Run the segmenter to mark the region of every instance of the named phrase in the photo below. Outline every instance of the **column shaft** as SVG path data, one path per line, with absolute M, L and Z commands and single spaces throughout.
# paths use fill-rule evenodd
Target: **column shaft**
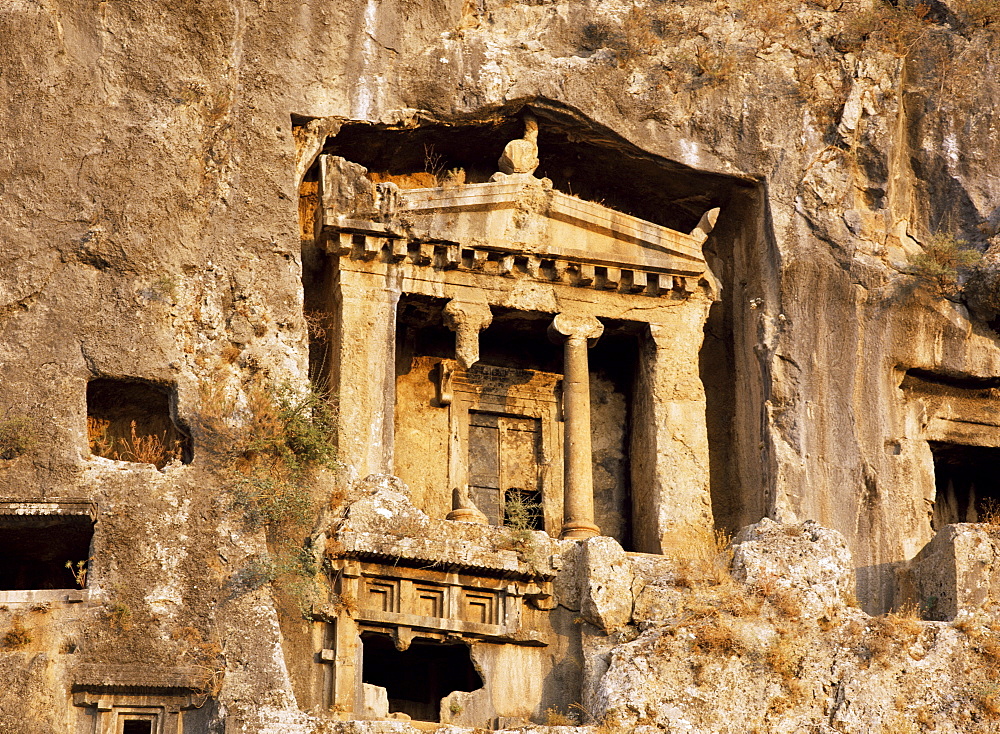
M 591 441 L 591 423 L 588 348 L 603 334 L 603 326 L 597 318 L 588 315 L 560 313 L 556 315 L 550 327 L 550 337 L 564 342 L 564 369 L 563 392 L 564 428 L 564 520 L 561 538 L 584 539 L 600 534 L 600 530 L 594 521 L 593 475 Z
M 350 480 L 364 478 L 370 474 L 392 473 L 395 395 L 395 344 L 396 310 L 399 294 L 398 289 L 386 286 L 385 279 L 342 269 L 335 287 L 336 305 L 336 320 L 331 349 L 331 388 L 339 400 L 338 441 L 338 456 Z
M 586 538 L 599 534 L 599 529 L 594 522 L 594 511 L 589 374 L 587 337 L 580 335 L 570 335 L 564 343 L 564 375 L 563 388 L 564 422 L 564 520 L 562 538 Z

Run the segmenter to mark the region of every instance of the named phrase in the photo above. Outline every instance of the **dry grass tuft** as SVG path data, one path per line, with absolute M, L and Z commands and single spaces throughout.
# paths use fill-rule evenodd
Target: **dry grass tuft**
M 546 708 L 543 724 L 546 726 L 578 726 L 579 722 L 578 717 L 572 714 L 568 714 L 561 711 L 554 707 Z
M 199 671 L 198 690 L 199 706 L 203 705 L 209 698 L 217 696 L 220 691 L 225 674 L 225 667 L 222 661 L 222 647 L 216 642 L 206 640 L 201 631 L 191 625 L 173 629 L 170 636 L 173 640 L 179 643 L 181 648 L 180 657 Z
M 781 616 L 791 619 L 798 619 L 802 613 L 801 601 L 795 591 L 781 584 L 778 578 L 762 578 L 751 585 L 750 592 L 759 598 L 766 601 L 771 608 Z
M 918 606 L 908 605 L 898 611 L 872 618 L 868 626 L 863 643 L 869 652 L 871 661 L 886 663 L 893 653 L 909 647 L 918 640 L 924 629 L 920 622 Z
M 980 523 L 995 528 L 1000 528 L 1000 501 L 994 498 L 985 498 L 979 504 L 977 510 Z
M 153 464 L 158 468 L 162 468 L 172 460 L 180 460 L 182 455 L 182 446 L 180 441 L 167 442 L 166 434 L 138 434 L 136 421 L 130 421 L 130 436 L 111 436 L 109 430 L 111 424 L 109 420 L 100 419 L 88 416 L 87 422 L 88 438 L 91 454 L 114 460 Z
M 0 419 L 0 460 L 12 460 L 31 451 L 38 443 L 38 430 L 34 421 L 28 417 L 17 416 Z
M 690 628 L 694 636 L 693 645 L 695 650 L 703 654 L 709 654 L 734 655 L 740 653 L 740 642 L 734 631 L 724 617 L 713 617 L 705 620 L 701 623 Z
M 996 0 L 953 0 L 948 4 L 962 22 L 974 28 L 994 28 L 1000 25 L 1000 2 Z
M 2 648 L 9 650 L 17 650 L 26 646 L 32 642 L 33 636 L 30 630 L 24 627 L 19 617 L 14 617 L 11 623 L 11 626 L 2 638 Z
M 692 529 L 677 534 L 669 554 L 677 558 L 677 567 L 675 572 L 674 585 L 683 588 L 692 588 L 703 586 L 735 585 L 729 571 L 733 556 L 730 539 L 723 531 L 712 531 L 705 529 Z
M 849 18 L 846 24 L 841 43 L 844 50 L 858 50 L 867 43 L 901 57 L 905 57 L 925 38 L 934 25 L 929 16 L 930 8 L 928 4 L 921 2 L 911 6 L 901 3 L 895 5 L 888 2 L 876 2 L 869 8 L 855 12 Z
M 780 630 L 778 636 L 764 654 L 764 661 L 768 668 L 779 676 L 786 686 L 797 679 L 800 674 L 804 656 L 799 646 L 787 630 Z

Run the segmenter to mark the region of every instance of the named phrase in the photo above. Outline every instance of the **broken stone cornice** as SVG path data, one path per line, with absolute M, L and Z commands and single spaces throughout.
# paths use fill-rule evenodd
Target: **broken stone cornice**
M 113 665 L 93 663 L 78 664 L 73 670 L 73 684 L 75 689 L 106 689 L 110 690 L 129 689 L 170 689 L 199 690 L 204 684 L 205 670 L 195 666 L 160 667 L 146 664 L 124 665 Z

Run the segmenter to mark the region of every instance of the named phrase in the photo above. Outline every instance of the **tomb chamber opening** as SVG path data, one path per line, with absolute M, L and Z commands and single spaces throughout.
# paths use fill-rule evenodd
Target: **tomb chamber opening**
M 363 633 L 361 637 L 362 645 L 362 683 L 386 689 L 389 713 L 402 713 L 417 721 L 441 722 L 441 700 L 455 691 L 474 691 L 483 687 L 483 682 L 472 661 L 468 645 L 460 643 L 452 644 L 417 638 L 412 641 L 406 650 L 399 651 L 388 634 Z
M 446 488 L 467 485 L 470 503 L 492 524 L 543 530 L 558 538 L 563 516 L 563 348 L 547 334 L 552 315 L 498 307 L 491 310 L 491 324 L 480 333 L 479 361 L 466 370 L 454 363 L 455 335 L 445 325 L 446 300 L 404 294 L 398 305 L 395 435 L 395 471 L 410 488 L 412 500 L 433 517 L 444 518 L 455 511 L 457 499 Z M 640 324 L 604 319 L 604 333 L 589 353 L 589 380 L 593 485 L 595 522 L 603 532 L 629 547 L 631 514 L 629 448 L 630 403 L 638 356 L 638 335 Z
M 0 591 L 17 590 L 74 589 L 84 585 L 94 531 L 93 519 L 87 515 L 11 514 L 0 516 L 0 581 Z
M 933 512 L 933 528 L 937 531 L 949 523 L 982 522 L 990 518 L 996 518 L 1000 512 L 1000 448 L 964 445 L 935 441 L 928 442 L 933 454 L 935 486 L 936 491 Z
M 129 720 L 124 720 L 122 728 L 122 734 L 153 734 L 153 721 L 149 720 L 142 720 L 133 719 Z
M 90 450 L 93 455 L 118 460 L 154 464 L 160 469 L 173 459 L 190 464 L 193 455 L 190 437 L 175 419 L 176 392 L 174 387 L 142 380 L 101 377 L 90 380 L 87 385 L 87 431 Z

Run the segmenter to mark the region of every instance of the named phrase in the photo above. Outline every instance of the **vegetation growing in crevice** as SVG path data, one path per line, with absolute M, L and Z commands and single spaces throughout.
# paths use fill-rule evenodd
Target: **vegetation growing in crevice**
M 12 460 L 31 451 L 38 442 L 38 432 L 35 424 L 30 418 L 23 416 L 10 417 L 9 414 L 0 419 L 0 460 Z
M 10 627 L 4 635 L 2 639 L 2 648 L 9 650 L 18 650 L 28 645 L 32 642 L 33 638 L 31 631 L 24 626 L 20 618 L 15 616 L 12 621 Z
M 314 391 L 299 391 L 286 384 L 274 385 L 256 377 L 251 379 L 239 396 L 228 394 L 221 379 L 202 382 L 200 422 L 205 434 L 205 444 L 214 456 L 231 494 L 234 508 L 238 509 L 249 529 L 301 527 L 313 517 L 309 483 L 317 469 L 337 467 L 333 441 L 337 414 L 334 402 Z
M 89 448 L 92 454 L 113 460 L 152 464 L 159 468 L 174 460 L 181 460 L 183 449 L 181 440 L 169 441 L 166 432 L 159 434 L 138 434 L 136 420 L 130 422 L 130 436 L 111 436 L 110 431 L 111 421 L 88 416 L 87 423 Z
M 200 707 L 210 698 L 219 695 L 226 670 L 222 660 L 222 646 L 217 642 L 206 638 L 202 631 L 192 625 L 172 629 L 170 635 L 171 639 L 178 643 L 181 660 L 198 671 L 197 689 L 195 706 Z
M 251 591 L 266 585 L 271 584 L 289 600 L 304 619 L 311 619 L 316 606 L 327 600 L 328 591 L 322 584 L 323 577 L 321 564 L 317 560 L 310 540 L 300 546 L 288 540 L 279 543 L 274 551 L 250 557 L 233 579 L 236 594 Z
M 319 470 L 338 468 L 333 440 L 337 417 L 336 402 L 313 389 L 299 390 L 287 384 L 275 384 L 256 374 L 248 379 L 239 393 L 228 392 L 221 371 L 202 383 L 200 421 L 205 443 L 230 494 L 232 508 L 238 512 L 247 530 L 265 530 L 269 552 L 252 556 L 232 579 L 233 593 L 240 594 L 270 584 L 306 618 L 311 618 L 313 607 L 326 599 L 328 589 L 323 588 L 321 569 L 311 539 L 301 540 L 317 517 L 312 485 Z
M 982 258 L 982 254 L 966 242 L 946 233 L 936 233 L 924 246 L 922 252 L 910 258 L 907 270 L 935 296 L 941 298 L 954 298 L 960 295 L 962 288 L 962 280 L 968 273 Z
M 504 514 L 503 523 L 508 532 L 511 546 L 517 553 L 521 561 L 533 569 L 539 568 L 542 562 L 542 552 L 534 535 L 538 528 L 542 514 L 542 505 L 524 493 L 517 491 L 511 491 L 506 493 L 503 510 Z

